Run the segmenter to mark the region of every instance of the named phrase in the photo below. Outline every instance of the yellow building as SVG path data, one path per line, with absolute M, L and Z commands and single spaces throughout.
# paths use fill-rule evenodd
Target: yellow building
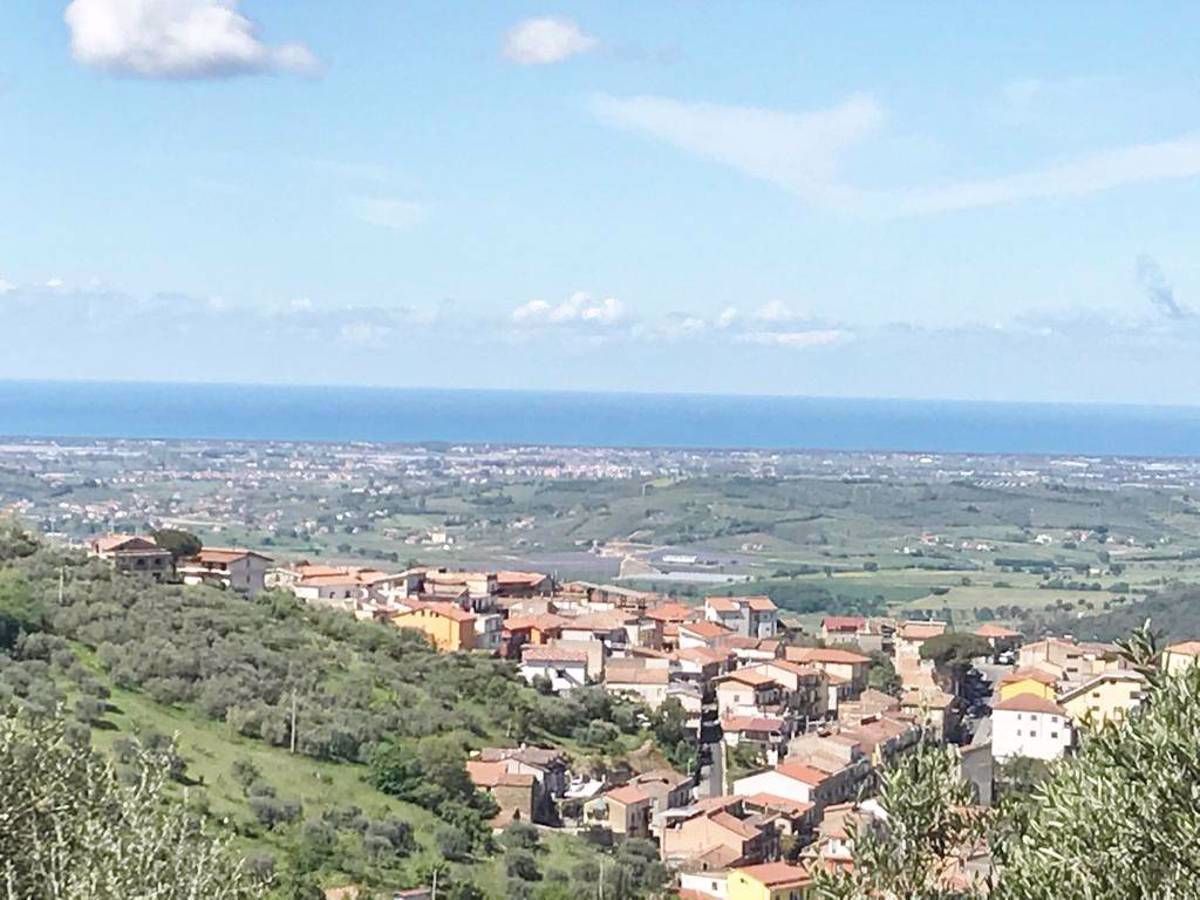
M 475 616 L 452 603 L 446 602 L 422 602 L 413 604 L 408 611 L 395 614 L 390 619 L 396 627 L 421 631 L 429 637 L 440 653 L 474 649 Z
M 730 870 L 727 879 L 727 900 L 798 900 L 808 896 L 812 878 L 804 868 L 782 862 L 773 862 Z
M 1083 683 L 1065 690 L 1058 698 L 1058 702 L 1068 713 L 1075 724 L 1081 726 L 1088 722 L 1097 728 L 1108 720 L 1118 720 L 1142 704 L 1146 683 L 1144 676 L 1133 670 L 1103 673 Z
M 1200 640 L 1193 640 L 1171 645 L 1166 648 L 1163 653 L 1163 667 L 1166 672 L 1173 675 L 1180 674 L 1196 663 L 1200 655 Z
M 1043 699 L 1053 701 L 1057 700 L 1056 679 L 1047 673 L 1034 668 L 1026 668 L 1013 671 L 1000 680 L 998 684 L 999 698 L 1001 702 L 1011 699 L 1022 694 L 1033 694 Z

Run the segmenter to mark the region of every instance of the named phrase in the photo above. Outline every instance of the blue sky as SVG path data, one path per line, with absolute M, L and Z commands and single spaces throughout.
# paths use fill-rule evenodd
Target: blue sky
M 237 381 L 1192 403 L 1200 373 L 1200 66 L 1194 53 L 1200 8 L 1192 4 L 819 4 L 778 2 L 426 3 L 397 0 L 7 0 L 0 9 L 0 319 L 8 336 L 0 377 Z

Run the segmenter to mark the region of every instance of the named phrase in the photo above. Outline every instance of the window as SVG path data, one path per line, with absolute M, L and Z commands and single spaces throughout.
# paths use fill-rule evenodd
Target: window
M 1056 731 L 1051 731 L 1050 734 L 1050 738 L 1053 740 L 1057 740 L 1059 735 L 1060 734 Z
M 1019 728 L 1016 732 L 1016 736 L 1019 737 L 1023 736 L 1022 735 L 1022 732 Z

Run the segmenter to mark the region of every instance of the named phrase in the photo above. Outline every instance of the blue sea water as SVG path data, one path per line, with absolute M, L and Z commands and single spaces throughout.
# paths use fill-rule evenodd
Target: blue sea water
M 1200 408 L 778 397 L 322 387 L 76 382 L 0 381 L 0 436 L 19 437 L 217 438 L 255 440 L 506 443 L 590 446 L 805 449 L 1153 456 L 1200 456 Z

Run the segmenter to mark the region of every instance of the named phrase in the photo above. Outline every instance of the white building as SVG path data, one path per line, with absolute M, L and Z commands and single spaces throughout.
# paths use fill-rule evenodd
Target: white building
M 708 621 L 717 623 L 743 636 L 760 639 L 774 637 L 778 630 L 778 613 L 776 605 L 766 596 L 728 596 L 726 597 L 708 597 L 705 602 L 705 616 Z
M 1072 746 L 1074 736 L 1070 717 L 1066 710 L 1055 702 L 1030 693 L 1022 693 L 994 705 L 992 715 L 992 744 L 994 756 L 999 762 L 1022 756 L 1047 761 L 1059 758 Z
M 223 548 L 204 548 L 196 555 L 182 562 L 178 567 L 178 572 L 185 585 L 207 584 L 253 595 L 265 588 L 265 579 L 268 568 L 272 562 L 271 558 L 250 550 Z
M 548 678 L 555 693 L 586 685 L 587 681 L 588 653 L 583 650 L 559 648 L 552 645 L 525 645 L 522 649 L 520 675 L 531 684 L 536 677 Z

